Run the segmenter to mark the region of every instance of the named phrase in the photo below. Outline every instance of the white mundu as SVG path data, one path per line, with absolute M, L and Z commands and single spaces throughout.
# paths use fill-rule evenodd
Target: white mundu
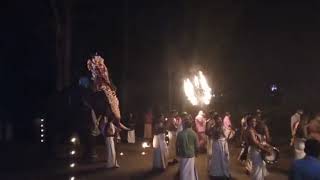
M 251 179 L 254 180 L 264 180 L 264 177 L 268 175 L 268 171 L 267 171 L 265 162 L 262 159 L 260 152 L 260 150 L 253 146 L 249 146 L 248 154 L 250 159 L 252 163 Z
M 164 169 L 167 167 L 168 161 L 168 149 L 167 145 L 165 141 L 165 135 L 164 133 L 160 133 L 162 134 L 154 135 L 153 142 L 153 146 L 154 150 L 153 155 L 153 168 L 158 169 Z
M 175 131 L 169 131 L 168 136 L 169 134 L 169 142 L 168 147 L 169 145 L 168 149 L 169 147 L 169 158 L 168 156 L 169 161 L 176 159 L 176 148 L 177 132 Z
M 128 130 L 128 135 L 127 140 L 128 138 L 128 143 L 135 143 L 135 130 L 130 130 L 129 132 Z
M 212 149 L 212 158 L 211 160 L 209 172 L 210 176 L 217 177 L 230 177 L 229 166 L 229 153 L 228 144 L 226 138 L 222 137 L 216 140 L 213 140 Z
M 197 171 L 195 165 L 195 157 L 191 158 L 181 158 L 180 161 L 180 180 L 199 180 Z
M 116 154 L 114 140 L 114 136 L 110 136 L 112 137 L 106 137 L 106 141 L 105 144 L 106 142 L 107 159 L 107 168 L 119 167 L 119 166 L 116 159 Z M 110 127 L 108 128 L 111 128 L 112 132 L 112 134 L 115 134 L 115 127 L 112 122 L 111 124 L 110 122 Z

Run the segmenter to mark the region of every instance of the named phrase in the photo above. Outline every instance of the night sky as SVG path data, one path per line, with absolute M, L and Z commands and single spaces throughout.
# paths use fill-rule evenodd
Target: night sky
M 143 89 L 135 93 L 136 99 L 131 97 L 132 102 L 142 98 L 161 103 L 162 95 L 166 95 L 167 65 L 175 61 L 181 61 L 189 67 L 196 65 L 201 65 L 205 73 L 210 75 L 210 83 L 214 85 L 214 89 L 222 92 L 242 101 L 241 97 L 248 99 L 259 98 L 268 86 L 273 83 L 277 83 L 283 92 L 313 105 L 318 103 L 319 97 L 315 97 L 320 90 L 319 76 L 320 6 L 318 1 L 285 1 L 276 3 L 267 1 L 210 1 L 182 0 L 159 1 L 141 0 L 127 1 L 75 0 L 72 11 L 72 66 L 71 71 L 73 83 L 81 75 L 86 74 L 85 64 L 88 57 L 96 52 L 102 55 L 110 68 L 111 76 L 116 85 L 120 90 L 122 71 L 126 57 L 128 56 L 128 71 L 126 75 L 127 81 Z M 40 106 L 44 104 L 55 91 L 56 64 L 55 59 L 55 32 L 53 14 L 48 0 L 37 0 L 25 1 L 11 0 L 3 3 L 1 9 L 1 42 L 0 46 L 1 58 L 1 109 L 16 119 L 23 119 L 32 118 Z

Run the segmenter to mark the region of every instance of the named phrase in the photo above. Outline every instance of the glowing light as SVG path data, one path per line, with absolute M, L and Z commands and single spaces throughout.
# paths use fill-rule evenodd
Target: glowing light
M 41 134 L 41 137 L 44 137 L 44 134 Z
M 42 138 L 41 140 L 42 144 L 44 141 Z
M 70 142 L 75 143 L 76 142 L 76 138 L 74 137 L 72 137 L 70 141 Z
M 41 132 L 44 132 L 44 129 L 41 129 Z
M 44 119 L 40 119 L 41 122 L 44 122 Z
M 75 155 L 76 153 L 75 149 L 74 151 L 73 149 L 70 153 L 70 155 Z
M 166 137 L 169 137 L 169 134 L 166 134 Z
M 215 96 L 212 94 L 212 90 L 209 86 L 205 77 L 201 71 L 199 71 L 198 75 L 195 75 L 194 78 L 193 82 L 189 79 L 184 80 L 184 91 L 188 99 L 191 103 L 193 105 L 203 104 L 207 105 L 210 104 L 211 98 Z
M 203 90 L 203 95 L 202 99 L 203 103 L 207 105 L 210 104 L 210 101 L 212 97 L 211 91 L 212 91 L 208 84 L 206 79 L 202 72 L 200 71 L 199 70 L 200 84 L 200 85 Z
M 122 152 L 120 152 L 120 156 L 123 156 L 125 154 Z
M 271 87 L 271 91 L 274 92 L 278 90 L 278 88 L 274 83 Z
M 75 163 L 71 163 L 70 166 L 72 168 L 76 167 L 75 166 Z
M 147 142 L 143 142 L 142 144 L 142 148 L 147 148 L 151 146 L 147 143 Z
M 185 79 L 187 80 L 184 80 L 184 90 L 186 95 L 188 99 L 191 103 L 193 105 L 197 105 L 198 103 L 198 101 L 195 94 L 195 89 L 193 85 L 189 79 Z
M 40 127 L 43 127 L 45 125 L 41 124 Z
M 69 178 L 71 179 L 69 180 L 75 180 L 75 177 L 73 176 Z
M 141 155 L 146 155 L 146 153 L 144 152 L 142 152 Z

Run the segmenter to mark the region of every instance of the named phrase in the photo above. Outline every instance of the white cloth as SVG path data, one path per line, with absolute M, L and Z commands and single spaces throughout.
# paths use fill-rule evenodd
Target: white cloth
M 221 138 L 217 140 L 215 140 L 213 141 L 212 148 L 212 158 L 209 173 L 210 176 L 226 177 L 230 177 L 229 166 L 229 153 L 228 144 L 226 138 Z
M 165 141 L 165 134 L 163 133 L 164 134 L 155 135 L 153 139 L 153 146 L 154 150 L 153 155 L 153 168 L 158 169 L 164 169 L 167 167 L 168 159 L 168 149 L 167 145 Z
M 116 159 L 116 154 L 114 142 L 114 137 L 108 137 L 106 138 L 106 142 L 107 158 L 107 168 L 119 167 L 119 166 Z
M 194 157 L 192 158 L 181 158 L 180 163 L 180 168 L 179 166 L 180 174 L 180 180 L 198 180 L 198 173 L 195 164 L 195 159 Z
M 127 137 L 128 143 L 135 143 L 135 130 L 131 130 L 129 131 L 128 132 L 128 136 Z
M 171 161 L 175 159 L 176 159 L 176 148 L 177 132 L 175 131 L 169 131 L 168 134 L 169 138 L 169 142 L 168 146 L 169 150 L 169 154 L 168 158 L 170 162 Z
M 294 144 L 295 154 L 295 160 L 302 159 L 305 157 L 305 151 L 304 153 L 305 145 L 305 141 L 307 141 L 303 138 L 295 138 Z
M 116 159 L 116 154 L 114 141 L 114 137 L 106 137 L 106 141 L 105 144 L 106 142 L 107 164 L 107 168 L 119 167 L 119 166 Z M 112 122 L 111 124 L 110 122 L 110 127 L 108 128 L 111 128 L 113 135 L 115 132 L 115 127 Z
M 263 161 L 259 150 L 256 148 L 252 146 L 249 146 L 249 152 L 248 154 L 250 159 L 252 163 L 251 179 L 254 180 L 264 180 L 264 177 L 268 175 L 265 162 Z
M 146 123 L 144 125 L 144 138 L 147 139 L 151 139 L 152 137 L 152 124 Z

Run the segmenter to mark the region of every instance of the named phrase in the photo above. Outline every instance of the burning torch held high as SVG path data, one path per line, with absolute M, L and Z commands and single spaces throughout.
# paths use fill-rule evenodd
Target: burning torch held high
M 193 81 L 188 78 L 184 80 L 184 91 L 188 99 L 192 105 L 209 105 L 212 97 L 212 89 L 210 88 L 204 75 L 200 70 L 198 73 L 198 74 L 193 77 Z

